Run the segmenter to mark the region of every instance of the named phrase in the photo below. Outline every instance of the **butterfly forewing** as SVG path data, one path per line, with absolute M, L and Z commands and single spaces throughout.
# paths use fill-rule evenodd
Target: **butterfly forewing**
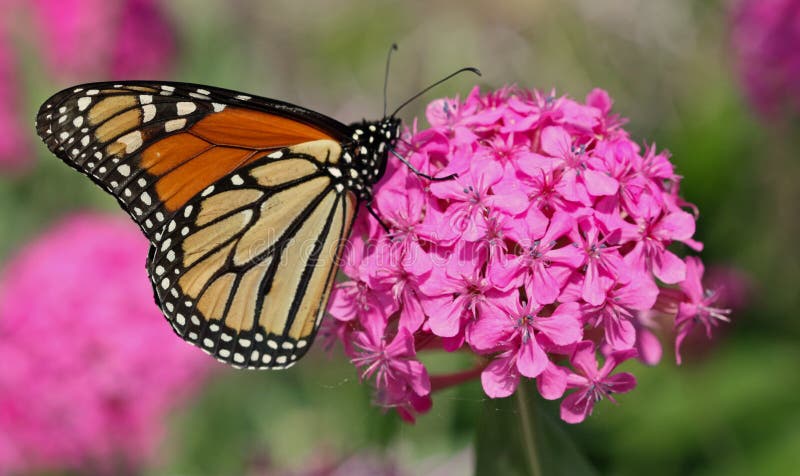
M 190 198 L 238 168 L 280 148 L 314 140 L 332 140 L 344 126 L 315 113 L 296 107 L 295 115 L 306 121 L 288 118 L 281 115 L 293 106 L 220 89 L 172 83 L 161 84 L 133 82 L 120 84 L 100 83 L 65 90 L 53 96 L 42 107 L 37 118 L 37 131 L 50 149 L 63 160 L 89 177 L 117 198 L 121 205 L 151 238 Z
M 357 202 L 355 195 L 348 191 L 338 192 L 326 170 L 327 164 L 318 159 L 339 148 L 336 143 L 326 141 L 301 147 L 316 152 L 313 156 L 286 149 L 254 162 L 219 181 L 194 198 L 173 218 L 153 244 L 148 269 L 162 309 L 179 335 L 222 360 L 242 367 L 277 368 L 288 366 L 305 353 L 313 338 L 324 310 L 344 243 L 349 233 Z

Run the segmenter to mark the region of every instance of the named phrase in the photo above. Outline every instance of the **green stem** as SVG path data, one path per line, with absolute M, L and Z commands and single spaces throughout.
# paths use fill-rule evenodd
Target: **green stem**
M 525 453 L 530 467 L 532 476 L 541 476 L 541 469 L 534 439 L 533 432 L 533 416 L 529 409 L 525 386 L 525 382 L 520 382 L 516 392 L 518 407 L 520 413 Z

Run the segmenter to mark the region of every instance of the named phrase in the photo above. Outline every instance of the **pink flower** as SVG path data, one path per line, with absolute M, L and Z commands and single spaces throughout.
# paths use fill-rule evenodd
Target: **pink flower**
M 470 166 L 453 180 L 449 181 L 436 182 L 431 185 L 432 194 L 438 198 L 449 201 L 452 219 L 451 224 L 460 232 L 465 240 L 474 241 L 482 236 L 478 226 L 485 218 L 485 212 L 490 209 L 495 209 L 513 216 L 523 212 L 527 208 L 528 204 L 521 192 L 498 193 L 491 189 L 503 176 L 503 169 L 499 163 L 487 158 L 480 160 L 465 160 Z
M 575 225 L 573 220 L 566 213 L 556 212 L 545 228 L 540 226 L 538 230 L 533 227 L 530 219 L 521 225 L 526 235 L 517 237 L 517 241 L 523 248 L 522 253 L 491 268 L 495 284 L 506 290 L 510 285 L 516 287 L 522 285 L 531 292 L 532 298 L 537 302 L 543 304 L 553 303 L 558 297 L 571 272 L 584 261 L 579 250 L 570 244 L 563 245 L 557 248 L 558 240 L 571 232 Z
M 465 99 L 439 99 L 426 108 L 431 129 L 407 131 L 397 151 L 425 174 L 441 177 L 457 173 L 455 179 L 429 182 L 393 160 L 375 191 L 376 209 L 388 231 L 366 212 L 359 215 L 342 270 L 351 279 L 337 286 L 328 310 L 335 318 L 324 333 L 339 340 L 365 380 L 376 388 L 376 404 L 395 409 L 409 422 L 432 406 L 431 392 L 478 377 L 487 396 L 497 398 L 513 395 L 522 379 L 535 379 L 540 394 L 547 399 L 561 399 L 567 388 L 579 388 L 565 399 L 562 416 L 569 421 L 583 420 L 596 400 L 633 387 L 632 375 L 608 376 L 613 366 L 639 351 L 643 362 L 653 365 L 660 360 L 661 348 L 647 316 L 667 305 L 672 319 L 683 301 L 681 330 L 690 327 L 693 300 L 667 285 L 682 281 L 688 265 L 667 247 L 676 240 L 699 252 L 701 245 L 693 240 L 697 210 L 678 195 L 680 182 L 666 152 L 636 144 L 622 127 L 624 120 L 613 113 L 610 95 L 596 88 L 583 104 L 566 97 L 508 87 L 483 94 L 475 87 Z M 421 385 L 424 366 L 417 357 L 428 351 L 458 351 L 475 354 L 476 365 L 469 369 L 430 377 L 430 390 Z M 600 372 L 594 360 L 597 352 L 610 355 Z M 572 355 L 569 368 L 559 364 Z
M 651 309 L 655 304 L 658 294 L 658 288 L 651 278 L 644 276 L 634 276 L 630 281 L 613 283 L 610 278 L 604 277 L 599 280 L 604 283 L 600 286 L 605 290 L 604 298 L 600 304 L 585 303 L 582 308 L 584 321 L 595 327 L 603 327 L 606 342 L 610 345 L 612 350 L 626 350 L 634 347 L 637 342 L 637 333 L 636 328 L 637 320 L 636 311 L 645 311 Z M 576 284 L 567 288 L 561 297 L 563 301 L 580 300 L 580 287 Z
M 430 392 L 430 383 L 424 367 L 421 363 L 415 360 L 415 352 L 411 332 L 401 328 L 391 342 L 386 342 L 383 335 L 385 329 L 377 327 L 373 329 L 354 333 L 353 337 L 358 354 L 353 360 L 355 365 L 362 368 L 362 379 L 367 379 L 374 375 L 379 388 L 397 390 L 397 388 L 414 391 L 418 395 L 424 395 Z
M 395 302 L 393 308 L 400 308 L 399 325 L 412 333 L 418 330 L 423 323 L 424 315 L 419 296 L 420 292 L 420 284 L 425 282 L 431 275 L 433 265 L 429 256 L 417 247 L 404 249 L 400 247 L 393 246 L 387 242 L 381 242 L 374 253 L 368 259 L 367 266 L 375 270 L 368 277 L 370 286 L 376 290 L 389 293 Z
M 151 288 L 141 261 L 149 245 L 136 228 L 125 220 L 99 215 L 86 214 L 69 217 L 21 250 L 6 267 L 0 288 L 0 360 L 0 428 L 0 473 L 24 473 L 51 470 L 81 470 L 92 473 L 123 467 L 136 468 L 155 456 L 165 429 L 164 418 L 196 390 L 211 369 L 207 359 L 197 355 L 176 338 L 153 301 Z
M 617 230 L 608 233 L 602 229 L 599 222 L 589 218 L 580 220 L 579 231 L 573 234 L 576 240 L 575 244 L 584 256 L 581 263 L 585 268 L 585 273 L 582 277 L 582 298 L 591 305 L 599 305 L 604 301 L 606 292 L 603 277 L 612 278 L 620 277 L 623 281 L 627 281 L 630 272 L 625 264 L 618 250 L 619 247 L 617 243 L 620 235 Z
M 440 264 L 434 270 L 434 275 L 423 284 L 421 291 L 428 297 L 423 299 L 423 307 L 429 317 L 428 324 L 435 335 L 448 338 L 455 337 L 453 350 L 460 347 L 466 323 L 475 322 L 479 312 L 485 312 L 497 304 L 493 298 L 509 296 L 510 293 L 498 290 L 475 264 L 485 258 L 476 246 L 466 243 L 459 244 L 445 262 L 440 259 L 433 261 Z
M 767 116 L 774 116 L 782 111 L 796 115 L 800 106 L 800 29 L 800 2 L 796 0 L 741 0 L 732 13 L 731 43 L 736 57 L 737 68 L 746 93 L 752 105 L 761 113 Z
M 176 54 L 176 39 L 173 26 L 161 7 L 158 0 L 125 0 L 120 13 L 121 21 L 116 33 L 117 38 L 111 61 L 112 77 L 123 79 L 149 79 L 171 70 Z
M 675 351 L 677 364 L 681 363 L 680 347 L 684 340 L 691 332 L 698 324 L 704 328 L 708 338 L 711 338 L 712 329 L 718 325 L 720 321 L 729 323 L 730 310 L 712 306 L 718 300 L 718 294 L 711 290 L 705 290 L 702 284 L 704 269 L 702 262 L 697 258 L 689 257 L 686 264 L 687 268 L 686 279 L 678 285 L 683 293 L 682 299 L 678 306 L 678 311 L 675 321 L 675 325 L 677 332 L 675 343 Z
M 665 248 L 674 240 L 689 242 L 695 230 L 695 218 L 690 214 L 682 210 L 658 216 L 639 220 L 638 233 L 633 240 L 636 244 L 632 250 L 626 256 L 626 262 L 633 268 L 640 272 L 651 272 L 659 279 L 668 284 L 673 284 L 683 280 L 686 274 L 686 268 L 684 262 L 676 255 Z
M 560 305 L 547 318 L 541 315 L 542 307 L 530 300 L 525 303 L 517 303 L 511 306 L 507 303 L 500 304 L 497 309 L 488 313 L 473 326 L 469 341 L 478 352 L 488 353 L 499 350 L 506 350 L 503 356 L 492 361 L 482 374 L 482 381 L 486 394 L 493 397 L 509 396 L 516 388 L 520 375 L 530 378 L 535 378 L 543 372 L 550 362 L 544 348 L 551 343 L 561 346 L 566 346 L 577 342 L 583 337 L 578 303 L 568 303 Z M 516 369 L 511 370 L 510 365 L 515 365 Z
M 569 200 L 585 204 L 591 203 L 590 196 L 613 195 L 617 190 L 619 183 L 605 172 L 602 162 L 586 153 L 587 144 L 573 144 L 573 138 L 563 127 L 547 127 L 542 131 L 541 146 L 544 153 L 554 159 L 554 166 L 563 168 L 563 177 L 560 193 Z
M 60 76 L 83 78 L 99 76 L 109 76 L 130 79 L 134 77 L 150 77 L 162 74 L 169 68 L 174 58 L 175 40 L 173 30 L 156 0 L 124 0 L 120 2 L 112 2 L 101 0 L 34 0 L 33 5 L 49 67 Z
M 568 423 L 580 423 L 591 413 L 595 404 L 605 398 L 616 403 L 612 395 L 618 393 L 627 393 L 635 387 L 636 383 L 635 377 L 631 374 L 626 372 L 609 375 L 622 362 L 636 355 L 635 351 L 631 350 L 615 352 L 607 357 L 602 367 L 598 369 L 594 344 L 590 341 L 584 341 L 577 345 L 570 359 L 570 363 L 576 371 L 568 376 L 567 386 L 577 390 L 566 397 L 561 404 L 561 418 Z
M 367 245 L 362 239 L 354 238 L 348 242 L 341 265 L 341 269 L 354 280 L 338 283 L 333 289 L 331 302 L 328 308 L 329 314 L 342 321 L 348 321 L 361 316 L 374 315 L 384 319 L 392 312 L 397 309 L 396 299 L 383 292 L 378 292 L 369 285 L 370 277 L 368 273 L 367 263 L 364 262 Z

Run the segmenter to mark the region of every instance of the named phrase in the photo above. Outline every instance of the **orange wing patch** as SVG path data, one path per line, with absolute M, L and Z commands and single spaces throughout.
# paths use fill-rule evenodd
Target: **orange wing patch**
M 323 139 L 333 140 L 335 139 L 318 129 L 294 120 L 266 113 L 240 108 L 228 107 L 222 111 L 211 115 L 201 120 L 190 129 L 192 133 L 214 144 L 259 149 L 277 149 L 305 142 Z
M 184 131 L 168 137 L 149 146 L 142 153 L 141 166 L 151 174 L 158 177 L 155 188 L 159 198 L 169 212 L 174 212 L 184 206 L 189 199 L 227 175 L 275 150 L 305 142 L 323 140 L 334 141 L 331 137 L 320 130 L 299 122 L 274 115 L 245 109 L 228 107 L 221 111 L 211 114 Z

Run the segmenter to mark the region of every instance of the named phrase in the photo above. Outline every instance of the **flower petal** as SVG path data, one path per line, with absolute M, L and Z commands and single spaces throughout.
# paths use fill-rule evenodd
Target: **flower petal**
M 535 337 L 532 336 L 522 343 L 518 352 L 516 364 L 520 374 L 530 378 L 535 378 L 544 370 L 549 361 L 545 353 L 536 341 Z
M 501 355 L 491 362 L 481 373 L 481 382 L 485 393 L 491 398 L 503 398 L 509 396 L 514 393 L 519 382 L 519 375 L 514 365 L 510 365 L 510 357 Z
M 562 397 L 567 387 L 567 372 L 562 368 L 549 361 L 542 373 L 540 373 L 536 380 L 538 390 L 542 397 L 549 400 L 557 399 Z

